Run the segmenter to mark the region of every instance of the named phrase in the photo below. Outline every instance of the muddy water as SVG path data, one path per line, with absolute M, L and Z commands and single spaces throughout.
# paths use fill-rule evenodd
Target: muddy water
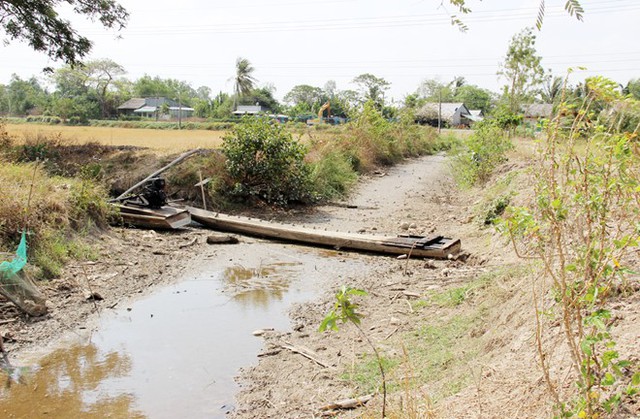
M 344 263 L 344 257 L 334 252 L 318 251 L 277 244 L 261 243 L 234 248 L 246 256 L 238 258 L 220 254 L 202 266 L 198 273 L 114 312 L 103 311 L 99 325 L 88 337 L 49 354 L 38 362 L 37 371 L 27 376 L 25 382 L 0 391 L 0 417 L 29 418 L 41 417 L 58 418 L 146 417 L 153 418 L 211 418 L 222 417 L 233 408 L 237 384 L 233 381 L 240 367 L 255 363 L 263 341 L 253 336 L 252 331 L 263 328 L 290 329 L 287 311 L 293 303 L 311 300 L 319 291 L 326 275 L 348 275 L 364 268 L 357 257 L 349 256 L 349 263 Z

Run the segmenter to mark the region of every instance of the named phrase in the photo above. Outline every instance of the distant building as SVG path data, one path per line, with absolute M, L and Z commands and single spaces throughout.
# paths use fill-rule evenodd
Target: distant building
M 182 118 L 192 117 L 194 112 L 193 108 L 182 106 L 175 101 L 162 97 L 155 97 L 153 98 L 133 98 L 127 101 L 118 107 L 118 115 L 129 116 L 136 116 L 159 119 Z M 165 114 L 162 113 L 164 107 L 169 112 Z
M 427 103 L 417 110 L 415 114 L 417 122 L 434 126 L 438 126 L 438 122 L 439 114 L 443 126 L 455 127 L 460 126 L 469 126 L 473 121 L 470 110 L 462 103 L 441 103 L 433 102 L 431 103 Z
M 552 116 L 553 108 L 553 104 L 533 104 L 525 106 L 524 112 L 524 117 L 525 121 L 530 122 L 536 122 L 541 119 L 545 118 L 547 119 Z
M 255 115 L 267 112 L 267 109 L 259 105 L 238 105 L 236 110 L 232 114 L 240 116 L 245 115 Z
M 483 111 L 481 110 L 469 110 L 471 116 L 468 118 L 476 122 L 483 120 L 485 116 Z
M 523 122 L 525 126 L 536 131 L 540 131 L 542 128 L 540 121 L 544 119 L 549 119 L 552 117 L 553 109 L 553 104 L 533 104 L 525 106 L 524 111 L 524 115 Z

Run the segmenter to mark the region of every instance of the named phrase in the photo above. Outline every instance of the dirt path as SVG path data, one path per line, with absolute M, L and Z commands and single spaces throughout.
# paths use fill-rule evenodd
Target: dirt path
M 428 234 L 435 231 L 462 239 L 463 249 L 471 254 L 468 262 L 403 260 L 385 257 L 369 259 L 370 268 L 366 273 L 330 281 L 330 288 L 321 300 L 299 306 L 291 310 L 296 332 L 278 331 L 265 334 L 265 351 L 257 366 L 244 370 L 240 378 L 244 388 L 238 397 L 238 407 L 233 416 L 239 418 L 283 418 L 312 417 L 320 414 L 320 407 L 339 400 L 365 395 L 371 391 L 370 386 L 343 380 L 364 359 L 369 359 L 367 368 L 371 368 L 371 350 L 353 328 L 345 325 L 339 333 L 317 333 L 318 325 L 331 306 L 332 290 L 344 284 L 366 290 L 370 295 L 358 300 L 364 313 L 363 328 L 386 357 L 398 357 L 403 345 L 395 337 L 405 337 L 419 322 L 415 315 L 422 299 L 437 291 L 473 280 L 496 264 L 505 262 L 500 256 L 502 246 L 490 246 L 485 233 L 472 223 L 468 197 L 457 193 L 450 177 L 447 160 L 442 156 L 432 156 L 414 160 L 366 180 L 348 202 L 353 208 L 342 206 L 324 206 L 313 214 L 298 218 L 299 222 L 322 225 L 330 229 L 364 232 Z M 282 347 L 284 342 L 307 349 L 321 360 L 325 367 Z M 356 411 L 354 415 L 360 417 L 363 411 Z

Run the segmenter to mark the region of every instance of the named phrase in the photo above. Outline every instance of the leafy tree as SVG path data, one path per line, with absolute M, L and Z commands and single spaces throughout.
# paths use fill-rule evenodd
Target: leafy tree
M 511 112 L 519 112 L 521 104 L 531 100 L 532 91 L 542 83 L 544 75 L 544 71 L 540 63 L 541 59 L 535 48 L 535 43 L 536 37 L 533 33 L 533 28 L 526 28 L 514 36 L 510 42 L 505 60 L 497 74 L 505 78 L 508 83 L 503 89 L 503 97 L 507 102 Z
M 13 74 L 9 83 L 4 89 L 2 104 L 3 110 L 10 115 L 25 115 L 36 107 L 44 108 L 47 102 L 46 93 L 34 76 L 25 81 L 15 74 Z
M 377 77 L 369 73 L 365 73 L 358 76 L 352 80 L 352 83 L 358 85 L 360 92 L 362 102 L 372 101 L 379 110 L 384 106 L 384 93 L 389 89 L 390 83 L 383 78 Z
M 211 90 L 209 87 L 205 86 L 200 86 L 195 90 L 196 94 L 196 97 L 202 100 L 209 101 L 211 100 Z
M 299 113 L 312 112 L 318 105 L 322 103 L 325 98 L 325 95 L 322 89 L 308 85 L 296 85 L 284 97 L 284 101 L 290 104 L 295 108 L 299 110 Z
M 78 34 L 69 21 L 59 16 L 58 11 L 68 4 L 76 14 L 85 16 L 93 20 L 98 20 L 104 27 L 109 28 L 121 29 L 125 27 L 129 14 L 119 3 L 113 0 L 94 1 L 90 0 L 0 0 L 0 29 L 8 36 L 9 40 L 26 41 L 35 51 L 42 51 L 55 60 L 61 60 L 70 65 L 77 65 L 84 56 L 90 51 L 92 44 L 89 39 Z
M 51 110 L 64 121 L 71 121 L 74 123 L 86 123 L 89 119 L 98 117 L 100 113 L 99 105 L 97 101 L 86 96 L 69 97 L 65 97 L 55 94 L 53 100 L 52 98 Z
M 199 95 L 194 88 L 187 82 L 174 79 L 163 79 L 157 76 L 152 78 L 151 76 L 145 75 L 134 82 L 133 87 L 133 95 L 137 97 L 163 97 L 180 102 L 183 106 L 191 106 L 191 101 Z
M 330 80 L 325 83 L 325 84 L 323 88 L 324 93 L 331 99 L 336 96 L 336 95 L 338 91 L 336 82 L 334 80 Z
M 86 67 L 90 75 L 89 84 L 96 92 L 101 111 L 103 117 L 109 117 L 116 105 L 113 101 L 110 106 L 109 94 L 116 78 L 125 74 L 126 72 L 124 68 L 112 60 L 108 59 L 100 59 L 87 63 Z
M 122 66 L 109 59 L 101 59 L 97 60 L 93 60 L 75 67 L 69 66 L 62 67 L 54 72 L 52 79 L 56 85 L 56 92 L 61 97 L 71 97 L 84 96 L 89 99 L 98 102 L 101 116 L 108 117 L 114 113 L 118 100 L 119 95 L 111 95 L 116 90 L 115 83 L 118 78 L 126 73 Z
M 631 79 L 623 89 L 623 93 L 627 95 L 630 95 L 637 100 L 640 100 L 640 79 Z
M 253 73 L 255 69 L 251 64 L 247 58 L 238 57 L 236 61 L 235 74 L 233 78 L 234 84 L 234 92 L 236 97 L 236 101 L 240 99 L 243 96 L 248 94 L 252 91 L 257 80 L 254 78 Z M 236 103 L 234 103 L 234 109 Z
M 115 109 L 123 97 L 119 92 L 117 82 L 121 80 L 120 76 L 125 74 L 124 68 L 110 59 L 98 59 L 73 67 L 68 65 L 56 70 L 50 78 L 56 86 L 55 101 L 64 98 L 72 98 L 86 102 L 95 102 L 99 106 L 90 108 L 99 110 L 94 114 L 83 115 L 88 118 L 108 117 L 115 114 Z M 69 106 L 62 106 L 62 109 L 69 109 Z
M 454 97 L 455 91 L 452 85 L 454 81 L 446 84 L 436 79 L 424 79 L 416 91 L 417 98 L 422 99 L 422 102 L 436 102 L 440 101 L 445 102 L 452 102 Z
M 404 106 L 407 108 L 414 109 L 418 106 L 419 102 L 419 98 L 417 93 L 412 93 L 414 94 L 409 94 L 405 96 L 404 101 Z
M 492 103 L 493 95 L 490 91 L 474 85 L 465 85 L 458 88 L 454 97 L 454 102 L 462 102 L 470 109 L 479 109 L 486 113 L 490 108 Z
M 281 105 L 274 96 L 275 90 L 267 86 L 251 90 L 244 98 L 244 101 L 253 104 L 257 104 L 264 108 L 269 110 L 274 113 L 279 113 L 281 110 Z
M 136 80 L 133 85 L 133 96 L 138 97 L 170 97 L 173 93 L 164 80 L 157 76 L 153 77 L 145 74 L 144 76 Z
M 216 97 L 213 102 L 213 108 L 211 116 L 214 118 L 223 119 L 231 117 L 234 109 L 234 105 L 235 99 L 229 95 L 221 92 Z

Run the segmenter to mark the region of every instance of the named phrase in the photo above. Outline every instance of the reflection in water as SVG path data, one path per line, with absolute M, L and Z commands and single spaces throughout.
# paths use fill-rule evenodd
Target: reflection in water
M 90 345 L 76 346 L 56 352 L 43 359 L 39 372 L 28 378 L 25 385 L 15 384 L 3 392 L 0 388 L 0 418 L 143 418 L 197 418 L 224 419 L 234 405 L 233 397 L 238 387 L 234 380 L 239 368 L 254 362 L 264 342 L 251 334 L 253 330 L 267 328 L 285 330 L 290 326 L 287 310 L 292 304 L 312 299 L 326 274 L 350 275 L 363 270 L 363 264 L 355 263 L 337 265 L 336 260 L 288 249 L 286 256 L 277 246 L 274 252 L 239 258 L 245 266 L 258 266 L 251 270 L 238 265 L 222 271 L 218 265 L 203 266 L 198 275 L 158 290 L 150 296 L 132 303 L 129 308 L 104 313 L 98 328 L 92 335 Z M 260 263 L 260 255 L 271 261 L 286 258 L 292 263 Z
M 89 344 L 56 351 L 42 359 L 40 364 L 41 368 L 30 377 L 26 377 L 25 384 L 15 384 L 0 391 L 0 413 L 3 417 L 22 418 L 48 417 L 53 418 L 95 418 L 112 417 L 143 418 L 143 414 L 132 409 L 134 397 L 126 393 L 113 397 L 97 394 L 98 387 L 104 379 L 122 377 L 128 373 L 131 367 L 131 362 L 127 356 L 116 352 L 101 354 L 95 345 Z
M 286 293 L 289 289 L 292 277 L 293 267 L 299 266 L 301 263 L 274 263 L 250 269 L 238 265 L 224 269 L 223 277 L 227 285 L 227 292 L 231 292 L 235 301 L 246 306 L 255 306 L 266 307 L 273 301 L 281 301 Z

